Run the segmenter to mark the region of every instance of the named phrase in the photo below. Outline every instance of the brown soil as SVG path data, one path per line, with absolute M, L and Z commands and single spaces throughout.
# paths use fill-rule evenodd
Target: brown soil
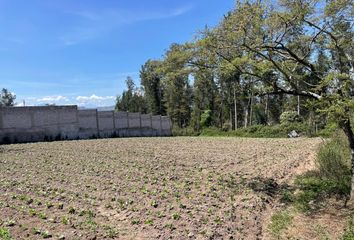
M 248 139 L 226 138 L 135 138 L 125 139 L 93 140 L 27 144 L 2 146 L 0 152 L 0 226 L 8 228 L 14 239 L 37 239 L 45 237 L 46 233 L 54 238 L 77 239 L 102 239 L 107 238 L 136 239 L 265 239 L 266 225 L 272 212 L 277 206 L 277 196 L 282 185 L 290 183 L 293 176 L 313 167 L 314 154 L 320 143 L 321 139 Z

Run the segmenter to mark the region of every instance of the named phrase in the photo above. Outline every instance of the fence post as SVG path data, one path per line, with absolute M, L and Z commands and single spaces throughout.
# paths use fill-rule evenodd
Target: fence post
M 96 108 L 96 116 L 97 130 L 97 138 L 101 137 L 100 136 L 99 121 L 98 111 Z

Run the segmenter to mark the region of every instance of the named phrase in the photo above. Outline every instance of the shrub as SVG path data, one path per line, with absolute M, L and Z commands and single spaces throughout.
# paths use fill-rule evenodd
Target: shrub
M 172 130 L 172 135 L 175 136 L 198 136 L 199 134 L 199 132 L 193 131 L 195 130 L 191 127 L 184 128 L 174 127 L 173 127 Z
M 209 127 L 211 125 L 212 119 L 212 111 L 210 110 L 205 110 L 201 115 L 200 126 L 203 128 Z
M 284 194 L 283 201 L 291 202 L 300 210 L 305 212 L 315 210 L 320 207 L 320 202 L 328 198 L 333 196 L 345 199 L 349 196 L 351 187 L 350 155 L 347 141 L 346 140 L 344 134 L 337 133 L 331 140 L 327 140 L 319 149 L 316 160 L 318 168 L 317 171 L 311 171 L 299 176 L 295 180 L 295 185 L 298 190 L 296 193 L 289 194 L 287 191 L 285 196 Z
M 296 113 L 298 112 L 292 111 L 286 111 L 282 113 L 280 117 L 280 123 L 283 124 L 287 124 L 292 123 L 301 122 L 301 117 Z
M 317 163 L 321 177 L 329 179 L 333 179 L 339 182 L 344 182 L 348 181 L 348 176 L 350 181 L 351 172 L 350 167 L 351 166 L 350 159 L 350 153 L 348 143 L 343 133 L 338 131 L 337 131 L 332 139 L 326 142 L 320 148 L 318 152 L 317 159 Z

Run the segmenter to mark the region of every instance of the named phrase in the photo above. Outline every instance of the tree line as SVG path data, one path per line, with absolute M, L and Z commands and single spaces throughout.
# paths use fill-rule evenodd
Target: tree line
M 206 28 L 197 35 L 194 40 L 183 44 L 172 44 L 161 59 L 150 59 L 140 68 L 140 89 L 136 88 L 132 78 L 127 79 L 127 88 L 117 100 L 117 109 L 170 115 L 174 125 L 181 128 L 189 126 L 196 130 L 210 126 L 229 129 L 235 129 L 256 124 L 270 125 L 279 123 L 281 114 L 290 111 L 295 113 L 315 124 L 324 125 L 327 118 L 322 118 L 319 109 L 345 117 L 346 111 L 339 111 L 351 107 L 353 71 L 353 6 L 351 1 L 341 0 L 334 1 L 294 0 L 281 0 L 277 1 L 237 1 L 235 8 L 226 14 L 215 28 Z

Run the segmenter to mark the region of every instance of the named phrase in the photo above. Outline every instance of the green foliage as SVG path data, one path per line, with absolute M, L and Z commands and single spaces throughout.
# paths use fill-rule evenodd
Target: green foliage
M 345 230 L 342 236 L 341 240 L 354 240 L 354 224 L 353 219 L 350 219 L 348 223 L 348 225 Z
M 319 173 L 315 172 L 316 173 L 308 173 L 304 175 L 296 177 L 295 184 L 299 191 L 292 195 L 291 199 L 295 207 L 301 211 L 306 212 L 312 211 L 317 209 L 320 207 L 320 203 L 329 197 L 333 196 L 344 197 L 344 198 L 348 196 L 350 192 L 350 185 L 346 182 L 339 182 L 333 179 L 322 178 Z
M 285 111 L 287 112 L 283 112 L 280 116 L 280 123 L 283 124 L 289 124 L 294 123 L 301 122 L 301 117 L 296 113 L 298 112 L 292 111 Z
M 350 153 L 347 139 L 342 132 L 337 131 L 334 135 L 332 139 L 328 141 L 320 147 L 317 157 L 317 162 L 319 170 L 321 177 L 329 179 L 333 179 L 338 182 L 346 182 L 350 181 L 351 172 L 350 165 L 351 167 L 350 158 Z
M 337 130 L 338 132 L 338 124 L 335 122 L 330 122 L 332 123 L 328 123 L 324 128 L 319 131 L 318 131 L 316 135 L 318 136 L 325 137 L 330 137 L 334 135 Z
M 142 90 L 135 87 L 135 83 L 131 77 L 127 77 L 126 84 L 128 89 L 124 91 L 121 96 L 118 96 L 116 100 L 116 104 L 115 109 L 119 111 L 138 112 L 142 113 L 146 113 L 147 111 L 147 107 L 145 99 Z
M 286 138 L 289 132 L 295 129 L 297 132 L 306 134 L 308 128 L 305 124 L 299 123 L 294 123 L 286 125 L 284 124 L 272 125 L 274 126 L 255 125 L 245 128 L 238 129 L 235 131 L 223 131 L 217 128 L 207 128 L 202 130 L 200 136 L 222 136 L 239 137 L 243 137 L 266 138 Z
M 0 239 L 5 240 L 11 240 L 12 238 L 8 229 L 6 228 L 0 227 Z
M 198 136 L 199 134 L 199 132 L 194 131 L 194 129 L 192 127 L 182 128 L 175 126 L 173 126 L 172 131 L 172 135 L 175 136 Z
M 15 95 L 7 90 L 8 89 L 3 88 L 0 93 L 0 107 L 5 106 L 3 107 L 7 107 L 14 106 L 15 105 L 16 95 Z
M 201 115 L 200 126 L 203 128 L 209 127 L 211 126 L 212 118 L 212 111 L 210 110 L 205 110 Z
M 345 199 L 349 196 L 351 188 L 351 182 L 350 159 L 346 139 L 342 134 L 337 133 L 331 140 L 327 140 L 320 148 L 317 157 L 318 170 L 309 172 L 295 178 L 295 186 L 297 190 L 292 193 L 288 191 L 284 191 L 282 201 L 293 203 L 294 206 L 301 211 L 306 212 L 312 211 L 318 209 L 323 201 L 329 197 L 334 196 Z
M 149 60 L 141 67 L 140 74 L 141 84 L 144 88 L 145 92 L 145 97 L 147 104 L 149 112 L 156 115 L 164 115 L 166 112 L 163 102 L 164 95 L 164 91 L 162 83 L 162 78 L 163 76 L 161 72 L 162 61 L 153 60 Z
M 271 222 L 268 226 L 268 228 L 273 236 L 279 238 L 284 230 L 291 225 L 293 218 L 293 216 L 288 212 L 284 211 L 280 211 L 271 216 Z

